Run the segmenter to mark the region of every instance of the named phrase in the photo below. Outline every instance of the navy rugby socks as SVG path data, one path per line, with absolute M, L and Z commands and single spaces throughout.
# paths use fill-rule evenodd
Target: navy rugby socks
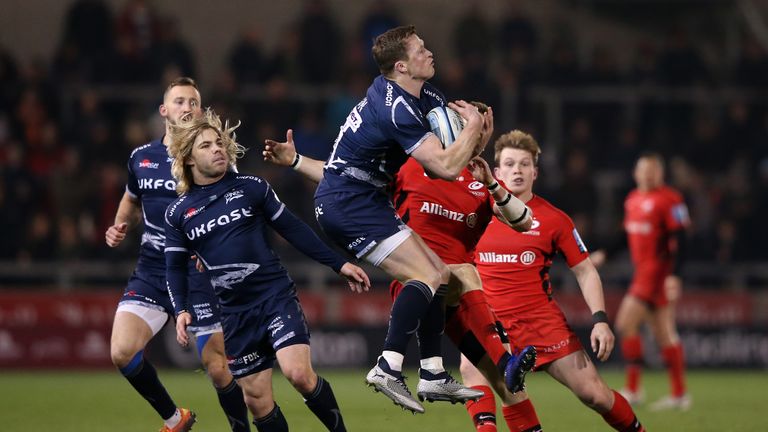
M 177 407 L 166 390 L 158 378 L 157 373 L 153 366 L 143 358 L 143 350 L 137 353 L 128 365 L 119 370 L 140 395 L 144 397 L 163 419 L 167 419 L 174 415 Z
M 316 389 L 310 394 L 303 395 L 307 406 L 326 427 L 330 432 L 345 432 L 346 430 L 340 410 L 334 394 L 330 384 L 318 375 Z
M 421 281 L 412 280 L 406 283 L 392 306 L 388 330 L 384 346 L 384 351 L 394 351 L 403 355 L 406 351 L 408 343 L 412 334 L 416 332 L 419 326 L 420 319 L 424 317 L 429 307 L 433 297 L 432 292 L 429 286 Z
M 245 404 L 242 390 L 234 379 L 231 383 L 222 389 L 216 389 L 219 402 L 228 419 L 232 432 L 246 432 L 250 431 L 247 406 Z
M 287 421 L 276 402 L 274 408 L 270 413 L 263 417 L 254 420 L 253 423 L 259 432 L 289 432 Z

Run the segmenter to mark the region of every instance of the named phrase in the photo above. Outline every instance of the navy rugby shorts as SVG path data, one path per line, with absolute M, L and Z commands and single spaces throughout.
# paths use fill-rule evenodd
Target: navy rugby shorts
M 279 349 L 296 344 L 309 344 L 310 336 L 303 311 L 295 295 L 278 295 L 244 310 L 235 312 L 223 311 L 222 316 L 226 352 L 229 368 L 234 378 L 239 378 L 272 368 L 276 358 L 275 354 Z

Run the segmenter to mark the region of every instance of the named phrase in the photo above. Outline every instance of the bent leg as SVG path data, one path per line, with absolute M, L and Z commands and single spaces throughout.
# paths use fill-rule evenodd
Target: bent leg
M 449 292 L 455 291 L 454 286 L 461 292 L 459 299 L 459 307 L 453 318 L 461 320 L 475 336 L 487 354 L 502 372 L 510 357 L 508 340 L 499 320 L 490 307 L 482 291 L 482 285 L 480 277 L 474 265 L 468 264 L 453 264 L 449 266 L 451 273 L 451 279 L 449 285 Z
M 393 304 L 383 355 L 392 370 L 396 372 L 401 371 L 403 357 L 412 334 L 418 330 L 420 321 L 426 317 L 436 293 L 442 283 L 448 279 L 448 267 L 440 261 L 436 261 L 433 253 L 414 232 L 383 260 L 380 267 L 392 276 L 405 283 L 403 288 Z M 433 337 L 436 341 L 439 348 L 439 341 L 438 337 Z M 434 305 L 442 307 L 439 302 Z
M 347 431 L 336 399 L 330 383 L 314 372 L 311 365 L 311 355 L 310 346 L 305 344 L 296 344 L 279 349 L 276 353 L 277 359 L 284 374 L 288 380 L 302 395 L 307 406 L 324 425 L 330 431 L 336 432 Z
M 229 422 L 231 430 L 235 432 L 242 432 L 249 431 L 248 409 L 245 402 L 242 390 L 234 379 L 228 368 L 224 347 L 224 337 L 221 331 L 210 333 L 197 336 L 197 345 L 203 366 L 210 378 L 216 390 L 219 402 Z
M 154 367 L 144 359 L 143 350 L 147 343 L 154 335 L 153 330 L 145 320 L 134 313 L 117 310 L 113 324 L 110 349 L 113 364 L 118 367 L 120 371 L 139 394 L 144 397 L 147 401 L 164 420 L 168 420 L 179 414 L 176 405 L 160 381 Z M 147 310 L 150 314 L 154 312 L 165 315 L 163 312 Z
M 254 418 L 253 423 L 259 432 L 286 432 L 289 430 L 287 422 L 280 408 L 273 398 L 272 379 L 272 369 L 270 368 L 252 374 L 237 378 L 237 383 L 242 389 L 245 402 Z
M 462 355 L 460 368 L 465 385 L 477 389 L 481 389 L 487 394 L 474 405 L 467 404 L 467 409 L 478 431 L 486 431 L 482 428 L 488 423 L 482 420 L 493 416 L 493 429 L 486 430 L 496 430 L 495 401 L 490 391 L 491 386 L 500 397 L 502 402 L 502 413 L 505 421 L 510 431 L 526 431 L 533 432 L 541 430 L 540 422 L 536 412 L 525 391 L 521 391 L 513 394 L 508 391 L 503 378 L 494 364 L 486 355 L 475 365 Z
M 631 432 L 644 430 L 628 402 L 618 393 L 610 389 L 599 375 L 594 365 L 585 352 L 581 350 L 570 354 L 554 361 L 547 366 L 546 371 L 558 381 L 567 387 L 586 405 L 600 414 L 608 424 L 616 430 Z

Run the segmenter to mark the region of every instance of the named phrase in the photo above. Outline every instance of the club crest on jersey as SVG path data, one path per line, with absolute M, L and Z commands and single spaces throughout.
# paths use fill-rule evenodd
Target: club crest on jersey
M 476 213 L 471 213 L 467 215 L 466 222 L 466 223 L 468 227 L 473 228 L 476 226 L 478 217 Z
M 484 187 L 484 186 L 481 182 L 477 181 L 472 181 L 468 186 L 469 189 L 472 190 L 478 190 Z
M 641 204 L 641 209 L 643 212 L 648 213 L 652 211 L 654 207 L 654 201 L 650 199 L 646 199 L 648 200 L 644 200 Z
M 245 195 L 243 190 L 235 190 L 237 191 L 232 191 L 225 194 L 224 196 L 227 204 L 231 201 L 236 199 L 241 198 Z
M 535 236 L 539 236 L 542 234 L 538 231 L 535 230 L 540 227 L 541 223 L 536 219 L 532 217 L 532 224 L 531 228 L 527 231 L 520 233 L 524 235 Z
M 159 163 L 153 162 L 148 159 L 145 159 L 138 163 L 140 168 L 145 168 L 158 169 L 159 167 Z

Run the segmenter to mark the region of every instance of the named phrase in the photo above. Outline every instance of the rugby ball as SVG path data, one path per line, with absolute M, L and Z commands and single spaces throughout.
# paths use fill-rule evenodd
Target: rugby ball
M 464 122 L 460 115 L 454 110 L 446 106 L 440 106 L 434 108 L 427 113 L 427 119 L 429 123 L 431 131 L 439 138 L 443 145 L 443 148 L 446 148 L 453 144 L 455 140 L 464 128 Z

